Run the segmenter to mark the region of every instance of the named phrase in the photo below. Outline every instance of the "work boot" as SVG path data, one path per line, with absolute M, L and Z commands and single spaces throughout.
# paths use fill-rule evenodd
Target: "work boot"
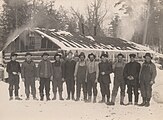
M 29 100 L 29 97 L 28 97 L 24 100 Z
M 70 100 L 70 93 L 68 93 L 68 96 L 66 100 Z
M 120 105 L 125 105 L 124 102 L 124 96 L 120 96 Z
M 40 101 L 43 101 L 44 99 L 43 95 L 42 97 L 41 95 Z
M 138 102 L 135 102 L 134 105 L 138 105 Z
M 62 96 L 62 92 L 60 92 L 59 95 L 60 100 L 64 100 Z
M 15 99 L 16 100 L 22 100 L 20 97 L 16 96 Z
M 139 103 L 139 106 L 145 106 L 146 102 L 146 99 L 147 98 L 143 97 L 143 101 L 140 105 Z
M 88 98 L 87 102 L 90 103 L 91 101 L 91 96 L 88 96 Z
M 111 106 L 116 104 L 113 102 L 110 102 L 106 103 L 106 104 Z
M 72 95 L 72 100 L 75 100 L 74 95 Z
M 93 103 L 96 103 L 96 98 L 98 97 L 94 96 Z
M 147 100 L 145 104 L 145 107 L 149 107 L 150 105 L 150 98 L 147 98 Z
M 38 101 L 38 98 L 37 97 L 33 97 L 33 101 L 34 100 Z
M 13 97 L 10 97 L 9 100 L 13 100 Z
M 75 101 L 79 101 L 79 97 L 78 96 L 75 100 Z
M 105 103 L 105 97 L 103 96 L 101 101 L 98 102 L 100 103 Z
M 47 101 L 51 100 L 49 96 L 47 96 Z
M 52 99 L 52 100 L 56 100 L 56 93 L 54 93 L 54 95 Z
M 129 102 L 125 105 L 133 105 L 133 103 L 131 102 Z
M 110 96 L 107 96 L 107 103 L 111 102 L 110 101 Z

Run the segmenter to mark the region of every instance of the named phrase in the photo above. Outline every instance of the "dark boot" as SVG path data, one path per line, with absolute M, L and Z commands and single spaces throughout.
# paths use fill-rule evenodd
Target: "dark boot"
M 62 92 L 60 92 L 59 95 L 60 100 L 64 100 L 62 96 Z
M 88 100 L 87 101 L 88 103 L 91 102 L 91 96 L 88 96 Z
M 139 106 L 145 106 L 146 102 L 146 99 L 147 98 L 143 97 L 143 101 L 140 105 L 139 103 Z
M 70 96 L 69 94 L 66 100 L 70 100 Z
M 111 102 L 110 101 L 110 96 L 107 96 L 107 103 Z
M 124 102 L 124 96 L 121 96 L 120 99 L 120 105 L 125 105 Z
M 94 96 L 93 103 L 96 103 L 96 98 L 98 97 Z
M 74 95 L 73 93 L 72 96 L 72 100 L 75 100 Z
M 15 99 L 16 100 L 22 100 L 20 97 L 16 96 Z
M 79 101 L 79 97 L 78 96 L 75 100 L 75 101 Z
M 115 98 L 117 97 L 113 96 L 112 97 L 111 102 L 105 104 L 110 105 L 115 105 Z
M 56 93 L 54 93 L 54 95 L 52 99 L 52 100 L 56 100 Z
M 145 105 L 145 107 L 149 107 L 150 105 L 150 98 L 147 98 Z
M 43 95 L 42 97 L 41 95 L 40 101 L 43 101 L 44 99 Z
M 105 96 L 102 96 L 102 100 L 98 102 L 101 103 L 105 103 Z
M 87 101 L 87 96 L 88 95 L 84 94 L 84 101 L 87 102 L 88 100 Z
M 47 101 L 51 100 L 49 96 L 47 96 Z
M 9 100 L 13 100 L 13 97 L 10 97 Z

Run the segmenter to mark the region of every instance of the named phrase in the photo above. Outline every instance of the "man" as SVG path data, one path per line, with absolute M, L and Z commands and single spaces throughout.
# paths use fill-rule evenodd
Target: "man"
M 87 83 L 88 97 L 88 101 L 86 102 L 91 102 L 92 94 L 92 88 L 93 90 L 93 94 L 94 98 L 93 99 L 93 103 L 96 103 L 97 93 L 97 85 L 99 72 L 98 63 L 96 62 L 95 61 L 96 56 L 92 53 L 88 55 L 89 60 L 87 64 Z
M 56 62 L 52 63 L 53 71 L 53 81 L 52 79 L 53 92 L 54 96 L 52 100 L 56 100 L 57 88 L 58 88 L 59 95 L 59 99 L 62 100 L 64 100 L 62 96 L 63 86 L 64 79 L 63 76 L 63 63 L 61 61 L 61 54 L 57 53 L 54 57 L 55 61 Z
M 75 78 L 76 84 L 76 90 L 77 88 L 76 93 L 76 101 L 79 101 L 80 100 L 80 96 L 81 88 L 83 88 L 84 100 L 86 103 L 87 99 L 87 89 L 86 76 L 87 68 L 85 59 L 85 55 L 82 51 L 79 56 L 79 63 L 78 61 L 75 67 L 74 80 Z
M 123 76 L 123 72 L 125 64 L 123 60 L 124 56 L 124 55 L 120 53 L 119 55 L 118 53 L 117 59 L 118 57 L 118 61 L 113 65 L 114 79 L 114 84 L 112 92 L 112 95 L 111 102 L 106 104 L 111 105 L 115 105 L 115 101 L 119 87 L 120 87 L 121 90 L 120 95 L 120 105 L 124 105 L 125 89 L 125 82 Z
M 39 100 L 36 98 L 36 90 L 35 86 L 36 72 L 36 68 L 35 64 L 32 60 L 31 58 L 32 54 L 30 53 L 26 53 L 25 57 L 26 59 L 22 64 L 21 74 L 22 78 L 23 83 L 24 81 L 25 89 L 25 93 L 27 98 L 25 99 L 28 100 L 29 100 L 30 96 L 30 89 L 31 87 L 31 92 L 33 96 L 34 101 L 35 100 Z
M 13 100 L 13 90 L 15 90 L 15 100 L 22 100 L 19 96 L 19 91 L 18 93 L 19 87 L 19 74 L 21 71 L 20 65 L 19 62 L 16 61 L 18 55 L 16 53 L 12 52 L 11 55 L 11 61 L 7 63 L 7 68 L 6 72 L 7 70 L 9 77 L 8 79 L 9 83 L 9 93 L 10 99 L 8 100 Z
M 100 58 L 101 58 L 101 62 L 99 64 L 99 80 L 102 97 L 102 100 L 98 102 L 101 103 L 105 103 L 105 98 L 107 95 L 107 103 L 111 102 L 110 101 L 110 82 L 111 84 L 110 74 L 113 72 L 112 67 L 112 63 L 107 60 L 108 56 L 107 54 L 103 53 Z
M 151 61 L 152 57 L 150 53 L 146 53 L 144 57 L 145 58 L 145 62 L 142 65 L 140 72 L 140 85 L 141 95 L 143 99 L 143 102 L 139 105 L 142 106 L 148 107 L 150 106 L 150 102 L 152 94 L 152 86 L 155 82 L 155 78 L 157 74 L 156 68 L 155 64 Z
M 42 61 L 39 63 L 38 68 L 38 75 L 40 82 L 39 90 L 40 92 L 40 100 L 43 101 L 44 99 L 44 89 L 45 87 L 47 101 L 50 100 L 50 92 L 49 94 L 50 90 L 50 80 L 54 79 L 53 78 L 52 74 L 53 76 L 53 73 L 52 64 L 48 58 L 49 54 L 45 52 L 46 53 L 43 53 L 42 57 Z
M 76 63 L 72 58 L 73 53 L 71 52 L 69 52 L 67 56 L 67 59 L 64 64 L 64 78 L 66 82 L 67 89 L 67 93 L 68 95 L 67 100 L 70 100 L 70 93 L 72 96 L 72 100 L 76 100 L 74 99 L 75 85 L 74 77 L 75 67 Z
M 138 104 L 138 100 L 139 96 L 138 89 L 140 84 L 139 81 L 139 75 L 141 66 L 140 63 L 136 62 L 135 59 L 136 55 L 135 54 L 131 54 L 129 55 L 130 57 L 130 62 L 125 65 L 124 72 L 124 78 L 126 81 L 126 85 L 127 83 L 128 91 L 127 89 L 129 103 L 126 105 L 131 105 L 133 104 L 132 101 L 132 93 L 134 93 L 135 98 L 135 102 L 133 103 L 136 105 Z

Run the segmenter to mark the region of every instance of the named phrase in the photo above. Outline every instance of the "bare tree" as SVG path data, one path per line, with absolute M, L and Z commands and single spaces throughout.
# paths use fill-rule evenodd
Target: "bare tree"
M 105 6 L 103 6 L 104 0 L 95 0 L 88 5 L 87 6 L 86 13 L 88 13 L 84 16 L 79 12 L 75 10 L 71 7 L 71 10 L 73 14 L 74 15 L 78 18 L 79 22 L 79 28 L 82 28 L 79 30 L 82 30 L 82 33 L 86 35 L 98 36 L 100 35 L 102 31 L 101 26 L 108 11 L 107 12 L 106 3 Z

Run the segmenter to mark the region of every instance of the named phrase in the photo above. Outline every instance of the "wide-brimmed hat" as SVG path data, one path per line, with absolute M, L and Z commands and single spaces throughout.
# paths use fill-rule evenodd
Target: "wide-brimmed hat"
M 27 56 L 29 55 L 32 56 L 32 54 L 28 52 L 24 55 Z
M 81 52 L 79 55 L 79 59 L 82 55 L 85 59 L 85 55 L 84 52 Z
M 92 53 L 88 55 L 89 60 L 91 55 L 94 57 L 95 60 L 96 56 L 96 55 Z
M 101 54 L 100 58 L 104 57 L 108 58 L 108 54 L 102 53 L 104 54 Z
M 42 54 L 42 58 L 44 56 L 49 56 L 49 54 L 45 52 Z
M 13 56 L 17 56 L 19 55 L 14 52 L 12 52 L 11 54 L 11 58 Z
M 129 55 L 131 59 L 131 57 L 135 58 L 136 56 L 136 54 L 131 54 Z
M 122 56 L 124 59 L 125 56 L 121 53 L 120 53 L 116 56 Z
M 146 56 L 150 57 L 152 59 L 153 58 L 150 53 L 146 53 L 143 57 L 146 58 Z

